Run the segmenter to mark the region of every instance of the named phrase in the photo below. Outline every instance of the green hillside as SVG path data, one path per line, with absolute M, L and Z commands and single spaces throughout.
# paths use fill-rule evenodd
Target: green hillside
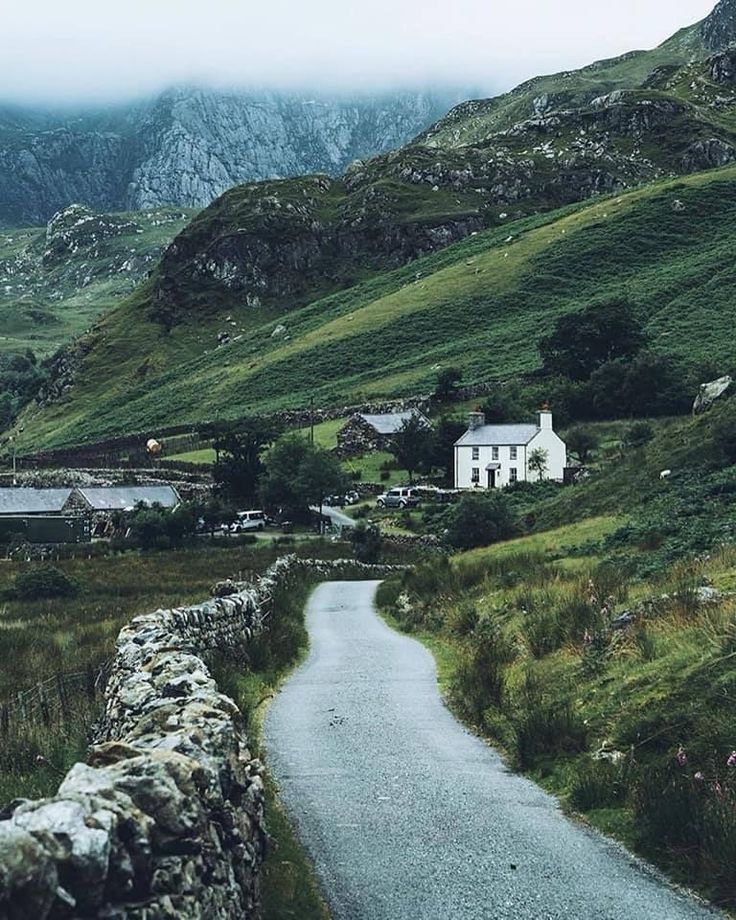
M 209 317 L 186 317 L 168 330 L 150 316 L 150 289 L 144 286 L 127 303 L 104 319 L 95 332 L 73 389 L 58 402 L 24 415 L 21 442 L 27 449 L 83 442 L 123 432 L 155 430 L 157 426 L 240 417 L 252 412 L 302 405 L 313 395 L 318 406 L 431 389 L 440 364 L 460 366 L 467 382 L 509 378 L 538 368 L 537 344 L 559 315 L 575 311 L 602 297 L 622 297 L 635 304 L 645 318 L 652 348 L 690 365 L 707 363 L 728 372 L 736 364 L 734 244 L 736 237 L 736 165 L 724 169 L 659 183 L 635 191 L 483 232 L 433 255 L 277 317 L 269 307 L 246 307 Z M 218 330 L 231 328 L 235 337 L 224 347 L 215 347 Z M 278 323 L 286 329 L 273 337 Z
M 91 326 L 98 318 L 129 295 L 140 281 L 156 264 L 163 250 L 192 217 L 192 209 L 160 208 L 150 212 L 102 215 L 77 205 L 60 212 L 47 226 L 0 230 L 0 352 L 22 352 L 29 348 L 39 357 L 46 357 Z
M 571 109 L 587 105 L 592 99 L 620 90 L 628 90 L 641 86 L 653 71 L 663 68 L 674 68 L 707 58 L 718 48 L 705 37 L 702 22 L 681 30 L 655 49 L 634 51 L 615 58 L 596 62 L 582 69 L 535 77 L 502 96 L 460 104 L 443 119 L 418 138 L 419 143 L 434 147 L 454 147 L 479 143 L 492 134 L 507 130 L 523 120 L 550 109 Z M 732 17 L 731 3 L 720 3 L 719 8 L 730 7 L 718 14 L 718 6 L 710 16 L 722 15 Z

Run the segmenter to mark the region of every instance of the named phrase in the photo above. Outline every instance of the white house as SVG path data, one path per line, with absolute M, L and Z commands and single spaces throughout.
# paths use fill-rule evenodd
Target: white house
M 538 424 L 517 424 L 487 425 L 483 412 L 474 412 L 470 414 L 468 431 L 455 443 L 455 487 L 459 489 L 488 489 L 504 487 L 518 481 L 536 481 L 539 473 L 529 471 L 528 460 L 533 451 L 539 448 L 546 452 L 546 469 L 543 474 L 543 478 L 562 482 L 567 460 L 566 445 L 553 429 L 552 412 L 544 406 L 538 414 Z

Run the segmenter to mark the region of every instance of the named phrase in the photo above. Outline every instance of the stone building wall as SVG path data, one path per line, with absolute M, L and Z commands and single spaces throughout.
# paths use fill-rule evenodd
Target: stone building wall
M 157 611 L 134 618 L 121 632 L 106 694 L 106 703 L 87 762 L 75 764 L 63 780 L 56 796 L 43 800 L 14 802 L 0 810 L 0 918 L 10 920 L 98 917 L 124 920 L 246 920 L 259 916 L 261 864 L 266 851 L 261 764 L 253 757 L 241 714 L 232 700 L 220 693 L 203 657 L 207 651 L 241 645 L 265 628 L 269 617 L 279 615 L 273 608 L 273 594 L 301 569 L 310 568 L 315 578 L 337 577 L 349 565 L 352 572 L 376 577 L 395 567 L 371 567 L 349 562 L 318 562 L 284 556 L 252 586 L 230 585 L 219 598 L 195 606 Z

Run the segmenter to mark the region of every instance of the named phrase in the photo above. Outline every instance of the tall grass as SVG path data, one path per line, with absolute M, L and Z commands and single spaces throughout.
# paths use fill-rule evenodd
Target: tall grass
M 378 600 L 389 605 L 395 618 L 420 634 L 429 629 L 454 650 L 449 696 L 457 711 L 503 749 L 515 766 L 531 773 L 604 828 L 616 828 L 630 844 L 688 883 L 697 885 L 719 902 L 736 908 L 736 767 L 725 764 L 736 743 L 736 600 L 724 595 L 704 604 L 699 588 L 706 582 L 736 588 L 736 549 L 727 546 L 707 559 L 674 563 L 650 583 L 634 577 L 638 568 L 576 555 L 572 560 L 524 551 L 524 541 L 516 541 L 514 550 L 501 546 L 416 570 L 382 589 Z M 635 612 L 634 623 L 625 629 L 613 629 L 613 620 L 626 610 Z M 684 769 L 676 759 L 682 745 L 689 761 Z

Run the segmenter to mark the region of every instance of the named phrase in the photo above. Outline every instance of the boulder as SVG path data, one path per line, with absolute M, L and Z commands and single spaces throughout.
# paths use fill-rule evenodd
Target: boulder
M 699 392 L 693 404 L 693 413 L 698 414 L 703 412 L 710 408 L 712 404 L 728 390 L 732 383 L 732 379 L 728 374 L 710 382 L 701 384 Z

